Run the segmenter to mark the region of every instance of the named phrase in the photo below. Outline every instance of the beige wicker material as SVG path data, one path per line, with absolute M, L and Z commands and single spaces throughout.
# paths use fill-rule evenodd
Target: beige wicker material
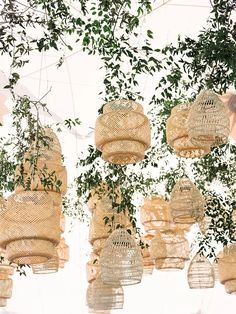
M 166 128 L 166 132 L 167 142 L 174 150 L 177 155 L 181 157 L 188 158 L 198 158 L 204 156 L 210 152 L 210 146 L 205 146 L 200 143 L 194 145 L 190 140 L 188 135 L 187 124 L 187 120 L 191 105 L 191 103 L 184 103 L 176 106 L 172 109 L 171 114 L 167 121 Z
M 144 226 L 145 232 L 150 233 L 154 233 L 158 230 L 169 228 L 170 222 L 171 222 L 171 218 L 169 206 L 167 201 L 161 196 L 153 196 L 150 198 L 145 198 L 143 206 L 141 208 L 140 214 L 141 222 Z
M 205 215 L 202 220 L 198 221 L 198 225 L 200 230 L 203 235 L 209 230 L 209 227 L 211 223 L 212 218 L 206 215 Z
M 6 307 L 7 305 L 7 299 L 1 298 L 0 299 L 0 307 Z
M 174 222 L 179 223 L 188 224 L 192 224 L 198 221 L 203 219 L 204 215 L 204 211 L 205 201 L 199 190 L 197 188 L 188 178 L 184 177 L 179 180 L 175 185 L 171 193 L 170 202 L 170 207 L 172 216 Z
M 103 114 L 98 117 L 95 128 L 95 142 L 96 146 L 102 153 L 103 159 L 111 163 L 120 164 L 130 164 L 138 162 L 144 158 L 145 151 L 150 145 L 151 137 L 150 124 L 148 118 L 143 114 L 143 110 L 141 105 L 131 100 L 121 99 L 123 100 L 117 100 L 107 103 L 104 107 Z
M 142 259 L 141 250 L 137 246 L 134 239 L 126 230 L 122 229 L 117 229 L 111 234 L 106 243 L 101 253 L 100 258 L 101 276 L 104 283 L 109 284 L 115 284 L 119 283 L 123 286 L 128 285 L 132 285 L 141 282 L 143 271 L 143 263 Z
M 0 279 L 7 279 L 10 275 L 11 277 L 14 273 L 14 267 L 10 265 L 2 264 L 0 264 Z
M 65 263 L 69 261 L 69 246 L 65 243 L 65 239 L 63 238 L 61 238 L 60 242 L 56 248 L 56 250 L 59 262 L 59 267 L 64 269 Z
M 1 279 L 0 282 L 0 299 L 7 299 L 11 298 L 12 294 L 12 289 L 13 283 L 12 279 L 8 278 L 10 279 Z
M 0 227 L 2 231 L 0 235 L 0 244 L 2 248 L 6 249 L 6 256 L 10 262 L 25 264 L 43 263 L 52 257 L 52 253 L 54 246 L 58 244 L 60 240 L 60 211 L 55 209 L 50 194 L 45 192 L 33 191 L 25 191 L 19 194 L 13 194 L 8 198 L 6 210 L 0 212 Z
M 190 288 L 193 289 L 202 289 L 213 288 L 215 283 L 214 270 L 214 269 L 211 263 L 204 256 L 196 255 L 192 260 L 190 263 L 188 270 L 188 283 Z
M 216 93 L 210 90 L 203 90 L 196 99 L 190 110 L 187 123 L 189 137 L 192 143 L 201 143 L 205 146 L 216 146 L 227 142 L 230 130 L 230 123 L 228 114 L 224 104 L 219 98 Z
M 123 308 L 124 298 L 124 293 L 123 288 L 119 284 L 111 285 L 107 285 L 103 283 L 100 276 L 98 276 L 96 280 L 95 280 L 88 286 L 86 298 L 87 300 L 87 305 L 88 305 L 90 309 L 97 310 L 110 310 L 121 309 Z
M 94 281 L 98 276 L 100 274 L 99 257 L 100 256 L 92 257 L 90 261 L 86 263 L 86 269 L 87 281 L 90 283 Z
M 225 285 L 225 290 L 228 294 L 232 294 L 235 295 L 236 293 L 236 279 L 235 279 L 233 280 L 232 280 L 225 282 L 224 287 Z
M 221 283 L 225 285 L 225 289 L 227 293 L 232 294 L 236 294 L 236 288 L 235 284 L 236 280 L 236 244 L 232 244 L 224 248 L 223 251 L 219 256 L 218 264 L 219 280 Z
M 218 263 L 217 262 L 213 262 L 214 274 L 215 280 L 216 281 L 214 282 L 219 281 L 219 274 Z
M 141 240 L 144 244 L 144 247 L 142 247 L 141 251 L 143 259 L 143 275 L 150 275 L 153 273 L 154 267 L 154 261 L 150 254 L 150 247 L 151 241 L 155 235 L 147 234 L 145 236 L 141 238 Z
M 32 265 L 32 270 L 34 274 L 44 274 L 48 275 L 49 274 L 58 272 L 59 265 L 59 261 L 57 256 L 54 256 L 54 257 L 45 262 L 46 263 L 36 264 Z
M 97 310 L 89 309 L 89 314 L 111 314 L 111 311 L 109 310 Z
M 105 245 L 106 242 L 108 237 L 106 238 L 100 239 L 96 239 L 93 243 L 93 249 L 94 253 L 98 255 L 99 257 L 100 255 L 100 254 Z
M 65 232 L 65 227 L 66 221 L 64 213 L 61 213 L 60 220 L 60 232 L 63 233 Z

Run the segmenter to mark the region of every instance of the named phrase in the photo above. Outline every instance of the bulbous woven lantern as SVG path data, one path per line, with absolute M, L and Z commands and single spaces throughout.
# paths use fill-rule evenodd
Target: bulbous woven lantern
M 229 117 L 226 109 L 224 104 L 219 98 L 216 93 L 210 90 L 203 90 L 199 95 L 191 107 L 188 118 L 187 124 L 189 137 L 192 143 L 201 143 L 205 146 L 215 146 L 220 145 L 227 142 L 230 130 L 230 126 Z
M 7 299 L 11 298 L 12 292 L 13 282 L 11 278 L 8 277 L 14 274 L 14 267 L 9 265 L 1 264 L 0 265 L 0 307 L 5 307 L 7 304 Z
M 121 309 L 123 308 L 124 298 L 124 292 L 122 286 L 118 284 L 114 285 L 107 285 L 103 283 L 100 276 L 98 276 L 96 280 L 95 280 L 90 284 L 89 284 L 86 297 L 87 299 L 87 304 L 89 308 L 95 310 L 95 311 L 100 310 L 110 310 Z
M 141 207 L 140 214 L 141 222 L 144 226 L 145 232 L 150 233 L 154 233 L 154 235 L 157 230 L 164 230 L 169 227 L 171 220 L 171 218 L 169 206 L 168 202 L 161 196 L 153 196 L 150 198 L 145 198 L 143 206 Z
M 52 199 L 49 193 L 37 191 L 27 191 L 19 193 L 13 194 L 8 198 L 6 209 L 0 212 L 0 227 L 2 231 L 0 235 L 0 246 L 4 249 L 6 249 L 6 255 L 9 261 L 18 264 L 39 264 L 45 262 L 53 257 L 54 247 L 60 242 L 60 211 L 55 209 Z
M 101 151 L 103 159 L 111 163 L 124 165 L 136 163 L 144 158 L 145 151 L 150 145 L 151 135 L 149 119 L 144 115 L 142 106 L 133 100 L 128 100 L 122 99 L 109 102 L 103 107 L 103 114 L 98 117 L 95 128 L 95 142 L 97 149 Z
M 167 142 L 170 147 L 174 149 L 175 154 L 181 157 L 188 158 L 198 158 L 204 156 L 210 152 L 210 146 L 203 145 L 201 142 L 194 144 L 190 141 L 187 128 L 187 120 L 192 103 L 184 103 L 176 106 L 171 110 L 171 116 L 168 118 L 166 126 L 166 132 Z
M 160 234 L 156 234 L 156 235 L 151 242 L 150 248 L 150 252 L 151 256 L 155 261 L 155 265 L 156 269 L 160 270 L 171 271 L 181 270 L 185 267 L 185 263 L 189 258 L 189 249 L 188 242 L 184 236 L 184 231 L 175 229 L 175 231 L 169 231 L 165 233 Z
M 198 221 L 203 219 L 205 202 L 203 197 L 200 192 L 197 188 L 188 178 L 184 177 L 179 180 L 175 185 L 171 193 L 169 206 L 170 205 L 171 212 L 174 222 L 181 224 L 181 223 L 186 224 L 192 224 Z
M 116 229 L 110 236 L 107 241 L 101 253 L 100 258 L 101 275 L 102 281 L 106 284 L 112 285 L 118 283 L 123 286 L 137 284 L 141 282 L 143 271 L 143 263 L 142 259 L 141 250 L 137 246 L 133 238 L 126 230 L 122 229 Z
M 190 288 L 193 289 L 202 289 L 213 288 L 215 283 L 214 269 L 212 265 L 207 259 L 206 257 L 198 255 L 196 255 L 192 260 L 190 263 L 188 270 L 188 283 Z
M 226 292 L 230 294 L 236 294 L 236 244 L 232 244 L 224 248 L 223 251 L 219 256 L 218 264 L 219 280 L 222 284 L 224 284 Z

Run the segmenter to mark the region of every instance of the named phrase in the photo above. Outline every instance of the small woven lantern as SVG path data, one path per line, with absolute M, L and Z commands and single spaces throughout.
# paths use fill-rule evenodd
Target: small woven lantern
M 210 152 L 210 146 L 205 146 L 200 143 L 194 145 L 190 140 L 187 129 L 187 120 L 190 109 L 192 104 L 190 103 L 184 103 L 176 106 L 172 109 L 171 114 L 167 121 L 166 128 L 167 143 L 172 147 L 177 155 L 181 157 L 188 158 L 198 158 L 204 156 Z
M 118 285 L 119 284 L 113 285 L 107 285 L 103 283 L 100 276 L 98 276 L 96 280 L 95 280 L 90 284 L 89 284 L 86 297 L 87 299 L 87 305 L 88 305 L 90 309 L 97 310 L 108 310 L 121 309 L 123 308 L 124 298 L 124 294 L 122 286 Z
M 200 192 L 194 184 L 187 178 L 181 178 L 175 185 L 171 193 L 170 202 L 170 207 L 172 216 L 174 222 L 181 224 L 181 223 L 186 224 L 192 224 L 198 221 L 203 219 L 205 202 Z
M 141 250 L 137 246 L 133 238 L 126 230 L 122 229 L 116 229 L 110 236 L 107 241 L 101 253 L 100 258 L 101 275 L 103 283 L 112 285 L 119 283 L 123 286 L 137 284 L 141 282 L 143 271 L 143 263 L 142 259 Z
M 201 144 L 208 147 L 211 146 L 215 146 L 223 144 L 227 142 L 230 130 L 230 126 L 229 117 L 227 111 L 223 102 L 219 98 L 216 93 L 210 90 L 202 91 L 196 99 L 190 110 L 187 123 L 189 137 L 192 143 L 203 143 Z
M 0 212 L 0 227 L 2 231 L 0 235 L 0 244 L 3 249 L 6 249 L 6 255 L 9 261 L 19 264 L 39 264 L 45 262 L 53 257 L 54 247 L 59 243 L 60 237 L 60 211 L 55 209 L 51 196 L 47 192 L 31 191 L 26 191 L 19 194 L 13 194 L 8 199 L 6 209 Z
M 218 265 L 219 277 L 219 281 L 223 284 L 225 285 L 226 292 L 230 294 L 236 294 L 236 284 L 235 286 L 236 280 L 236 244 L 232 244 L 224 248 L 223 252 L 219 255 Z
M 103 159 L 111 163 L 124 165 L 125 164 L 130 164 L 138 162 L 144 158 L 145 151 L 150 145 L 151 136 L 149 119 L 144 115 L 142 106 L 134 101 L 122 99 L 109 102 L 103 108 L 103 114 L 99 116 L 96 122 L 95 133 L 95 142 L 96 146 L 102 153 Z
M 63 238 L 61 238 L 60 242 L 56 248 L 56 250 L 59 262 L 59 267 L 64 269 L 65 263 L 69 261 L 69 246 L 65 243 L 65 239 Z
M 202 289 L 213 288 L 215 283 L 214 269 L 212 265 L 207 259 L 206 257 L 198 255 L 196 255 L 192 260 L 190 263 L 188 270 L 188 283 L 190 288 L 193 289 Z
M 150 198 L 145 198 L 143 206 L 141 208 L 140 214 L 141 222 L 144 226 L 145 232 L 150 233 L 154 233 L 158 230 L 169 228 L 169 225 L 171 221 L 171 218 L 169 206 L 168 202 L 161 196 L 153 196 Z
M 13 275 L 14 271 L 14 267 L 10 266 L 11 265 L 0 264 L 0 307 L 5 307 L 7 304 L 7 299 L 11 298 L 12 292 L 13 283 L 12 279 L 9 278 L 9 276 Z

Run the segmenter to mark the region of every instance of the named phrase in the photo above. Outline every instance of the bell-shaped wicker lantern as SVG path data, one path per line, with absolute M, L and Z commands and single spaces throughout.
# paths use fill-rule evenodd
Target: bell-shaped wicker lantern
M 210 90 L 203 90 L 196 99 L 190 110 L 187 123 L 189 137 L 192 143 L 201 143 L 205 146 L 216 146 L 227 142 L 230 130 L 230 123 L 228 114 L 224 104 L 219 98 L 217 94 Z
M 60 237 L 60 211 L 54 208 L 54 204 L 49 193 L 37 191 L 26 191 L 19 193 L 13 194 L 8 198 L 6 209 L 0 212 L 0 227 L 2 231 L 0 235 L 0 244 L 3 249 L 6 249 L 6 255 L 9 261 L 18 264 L 39 264 L 45 262 L 53 257 L 54 247 L 59 243 Z
M 188 270 L 188 283 L 190 288 L 193 289 L 202 289 L 213 288 L 215 283 L 215 280 L 214 269 L 212 265 L 207 259 L 207 258 L 198 254 L 191 260 Z
M 181 223 L 186 224 L 192 224 L 198 221 L 203 219 L 204 213 L 205 200 L 204 199 L 200 192 L 197 188 L 188 178 L 184 177 L 179 180 L 175 185 L 171 193 L 170 201 L 169 205 L 170 205 L 171 212 L 174 222 L 181 224 Z
M 194 144 L 190 141 L 187 128 L 187 121 L 190 109 L 192 104 L 190 103 L 184 103 L 176 106 L 172 109 L 171 114 L 167 121 L 166 128 L 166 132 L 167 142 L 174 150 L 174 151 L 178 156 L 186 158 L 198 158 L 204 156 L 210 152 L 210 146 L 203 145 L 201 142 Z
M 103 283 L 112 285 L 118 283 L 123 286 L 137 284 L 141 282 L 143 271 L 143 262 L 140 248 L 136 244 L 134 238 L 124 229 L 116 229 L 110 236 L 107 241 L 101 253 L 100 258 L 101 275 Z
M 95 133 L 95 142 L 96 146 L 102 153 L 103 159 L 111 163 L 124 165 L 138 162 L 144 158 L 145 151 L 150 145 L 151 136 L 149 119 L 143 114 L 143 109 L 141 105 L 132 100 L 121 99 L 109 102 L 103 108 L 103 114 L 99 116 L 96 122 Z
M 7 301 L 10 297 L 11 298 L 12 293 L 13 281 L 9 276 L 13 275 L 14 271 L 14 267 L 10 265 L 2 264 L 0 264 L 0 307 L 4 307 L 7 305 Z
M 95 310 L 95 311 L 100 310 L 105 310 L 103 311 L 110 310 L 121 309 L 123 308 L 124 298 L 124 294 L 122 286 L 118 284 L 114 285 L 108 285 L 103 283 L 100 276 L 98 276 L 93 282 L 89 284 L 87 291 L 87 304 L 89 308 Z
M 219 280 L 222 284 L 224 284 L 226 292 L 230 294 L 236 294 L 236 244 L 232 244 L 224 248 L 223 251 L 219 256 L 218 264 Z
M 169 206 L 168 202 L 161 196 L 153 196 L 150 198 L 145 198 L 143 206 L 141 208 L 140 214 L 141 222 L 144 226 L 145 232 L 150 233 L 156 233 L 156 231 L 159 231 L 163 229 L 169 228 L 170 222 L 171 222 L 171 218 Z

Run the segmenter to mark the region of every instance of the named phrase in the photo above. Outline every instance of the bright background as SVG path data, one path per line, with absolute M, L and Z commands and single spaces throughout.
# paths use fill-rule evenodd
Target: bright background
M 93 144 L 93 136 L 91 132 L 97 116 L 97 109 L 103 104 L 98 94 L 102 89 L 103 72 L 99 69 L 101 65 L 98 57 L 85 55 L 78 48 L 78 52 L 66 54 L 66 61 L 58 70 L 55 65 L 58 60 L 58 55 L 53 51 L 45 53 L 35 53 L 30 63 L 21 72 L 21 79 L 18 85 L 18 93 L 31 95 L 38 99 L 44 95 L 51 86 L 52 90 L 45 99 L 52 114 L 52 118 L 42 116 L 42 122 L 57 122 L 61 119 L 79 117 L 83 125 L 77 129 L 76 134 L 66 131 L 59 135 L 64 153 L 70 181 L 79 170 L 75 170 L 75 163 L 80 151 L 85 150 L 88 143 Z M 84 314 L 88 313 L 85 299 L 87 286 L 85 269 L 85 265 L 89 258 L 90 248 L 88 241 L 88 225 L 75 222 L 67 221 L 66 241 L 70 246 L 70 262 L 66 264 L 65 269 L 61 270 L 56 274 L 48 275 L 32 275 L 31 270 L 27 270 L 27 277 L 14 274 L 14 287 L 12 299 L 8 301 L 7 309 L 0 310 L 0 313 L 11 314 Z M 214 289 L 193 291 L 188 288 L 185 270 L 177 272 L 166 272 L 154 271 L 154 275 L 144 277 L 142 283 L 138 285 L 124 288 L 125 294 L 125 300 L 124 309 L 115 313 L 132 314 L 228 314 L 233 313 L 236 306 L 236 297 L 226 294 L 223 286 L 218 283 Z M 143 18 L 142 30 L 149 28 L 154 32 L 155 43 L 157 47 L 161 47 L 168 43 L 176 41 L 178 34 L 196 36 L 206 23 L 210 10 L 210 0 L 156 0 L 154 11 Z M 141 91 L 147 97 L 143 105 L 147 107 L 148 100 L 152 95 L 156 80 L 149 77 L 143 77 L 141 84 Z M 9 73 L 9 61 L 7 57 L 0 56 L 0 68 L 7 76 Z M 10 128 L 11 122 L 8 115 L 5 120 L 5 129 L 1 127 L 1 133 Z M 5 83 L 3 73 L 0 74 L 0 94 Z M 10 100 L 7 106 L 11 107 Z

